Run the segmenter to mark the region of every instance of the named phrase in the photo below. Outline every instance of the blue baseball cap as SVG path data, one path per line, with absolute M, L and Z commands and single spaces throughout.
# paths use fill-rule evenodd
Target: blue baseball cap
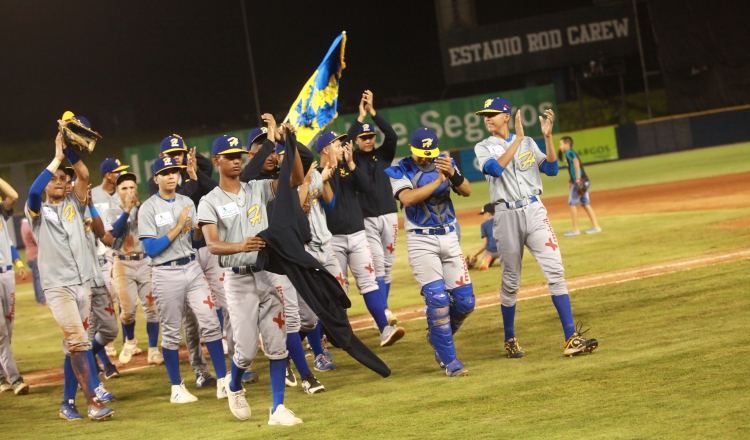
M 483 109 L 474 113 L 477 115 L 493 115 L 501 113 L 506 113 L 511 114 L 512 112 L 510 103 L 506 99 L 497 97 L 498 98 L 490 98 L 485 101 Z
M 173 158 L 167 155 L 156 160 L 153 165 L 153 169 L 154 175 L 156 175 L 165 170 L 174 168 L 183 169 L 187 167 L 180 164 L 177 164 Z
M 283 155 L 285 152 L 285 146 L 279 143 L 276 143 L 275 146 L 275 151 L 277 155 Z
M 326 147 L 331 143 L 338 139 L 342 139 L 342 138 L 346 137 L 346 134 L 339 135 L 334 132 L 330 131 L 328 132 L 322 133 L 319 137 L 316 142 L 316 151 L 319 153 Z
M 119 159 L 113 158 L 107 158 L 100 164 L 100 172 L 103 177 L 110 172 L 119 172 L 129 168 L 129 165 L 122 165 Z
M 409 146 L 412 153 L 418 157 L 429 158 L 435 158 L 439 155 L 438 142 L 438 138 L 436 134 L 433 130 L 423 127 L 415 130 L 412 134 Z
M 161 153 L 168 153 L 180 151 L 187 152 L 187 148 L 181 138 L 174 136 L 168 136 L 161 141 L 161 145 L 160 150 Z
M 224 135 L 215 139 L 212 143 L 212 155 L 214 156 L 222 154 L 243 153 L 248 153 L 243 147 L 241 141 L 238 137 L 229 135 Z
M 248 148 L 254 143 L 260 141 L 262 137 L 267 138 L 267 134 L 268 130 L 267 127 L 260 127 L 254 129 L 249 133 L 247 142 Z
M 65 111 L 61 119 L 65 121 L 72 119 L 76 119 L 83 124 L 83 125 L 88 128 L 92 128 L 87 118 L 79 115 L 77 117 L 73 112 L 69 111 Z
M 358 137 L 372 136 L 376 135 L 375 128 L 373 125 L 374 124 L 364 123 L 359 131 Z

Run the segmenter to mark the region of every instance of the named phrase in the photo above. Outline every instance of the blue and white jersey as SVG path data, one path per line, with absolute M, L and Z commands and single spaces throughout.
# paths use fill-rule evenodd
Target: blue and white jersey
M 404 226 L 407 231 L 412 231 L 418 229 L 425 229 L 451 225 L 456 222 L 455 211 L 450 197 L 451 183 L 447 178 L 426 200 L 405 208 L 405 219 Z M 398 165 L 388 168 L 384 171 L 389 175 L 394 196 L 397 200 L 400 192 L 406 189 L 413 189 L 420 188 L 436 180 L 439 172 L 434 163 L 422 168 L 410 156 L 399 161 Z M 451 161 L 456 173 L 460 173 L 452 159 Z

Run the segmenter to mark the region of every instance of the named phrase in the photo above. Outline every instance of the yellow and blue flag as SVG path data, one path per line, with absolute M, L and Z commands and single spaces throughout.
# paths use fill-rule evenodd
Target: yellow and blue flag
M 318 68 L 306 83 L 290 109 L 287 119 L 297 130 L 297 140 L 307 146 L 314 137 L 337 117 L 337 105 L 339 93 L 339 84 L 342 72 L 345 67 L 344 57 L 346 38 L 346 32 L 342 32 L 333 43 Z

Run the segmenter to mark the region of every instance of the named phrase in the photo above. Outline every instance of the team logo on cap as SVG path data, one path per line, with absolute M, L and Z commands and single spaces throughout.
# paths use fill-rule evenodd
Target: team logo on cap
M 119 159 L 114 159 L 116 164 L 119 166 L 117 167 L 121 166 L 121 161 L 120 163 Z
M 167 156 L 166 155 L 163 159 L 164 164 L 167 165 L 172 165 L 171 161 L 171 157 Z
M 369 124 L 363 124 L 362 128 L 364 129 L 362 130 L 370 130 L 370 128 Z
M 488 99 L 485 101 L 484 108 L 488 108 L 492 104 L 493 100 L 494 99 Z
M 227 139 L 229 140 L 228 141 L 229 145 L 233 147 L 238 145 L 239 142 L 237 138 L 235 137 L 231 137 Z
M 267 127 L 262 127 L 261 130 L 263 133 L 267 133 L 268 131 Z
M 426 138 L 422 140 L 422 147 L 426 149 L 431 147 L 433 142 L 434 141 L 430 138 Z
M 177 138 L 172 138 L 171 141 L 171 146 L 176 147 L 180 146 L 179 145 L 179 139 Z

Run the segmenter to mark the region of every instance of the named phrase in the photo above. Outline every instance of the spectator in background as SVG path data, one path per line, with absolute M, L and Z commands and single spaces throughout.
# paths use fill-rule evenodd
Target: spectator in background
M 42 290 L 37 258 L 38 258 L 38 247 L 30 227 L 27 219 L 23 218 L 21 225 L 21 233 L 23 241 L 25 245 L 27 262 L 28 266 L 31 268 L 33 280 L 33 285 L 37 304 L 41 306 L 46 306 L 46 302 L 43 290 Z
M 586 231 L 587 234 L 591 234 L 598 233 L 602 231 L 590 202 L 588 189 L 590 184 L 582 163 L 572 147 L 574 142 L 571 137 L 566 136 L 561 138 L 559 143 L 560 151 L 567 163 L 570 177 L 569 184 L 570 193 L 568 202 L 570 209 L 572 220 L 572 229 L 564 234 L 564 236 L 579 236 L 581 233 L 578 227 L 577 206 L 579 202 L 586 212 L 592 223 L 592 228 Z M 585 184 L 586 190 L 584 194 L 578 194 L 577 185 Z
M 480 228 L 483 241 L 481 248 L 469 258 L 469 266 L 472 267 L 477 262 L 477 258 L 480 253 L 485 252 L 482 262 L 479 268 L 480 271 L 486 270 L 491 266 L 493 262 L 499 258 L 499 255 L 495 239 L 493 235 L 493 228 L 495 208 L 494 204 L 489 203 L 484 205 L 483 210 L 478 214 L 483 215 L 484 220 Z

